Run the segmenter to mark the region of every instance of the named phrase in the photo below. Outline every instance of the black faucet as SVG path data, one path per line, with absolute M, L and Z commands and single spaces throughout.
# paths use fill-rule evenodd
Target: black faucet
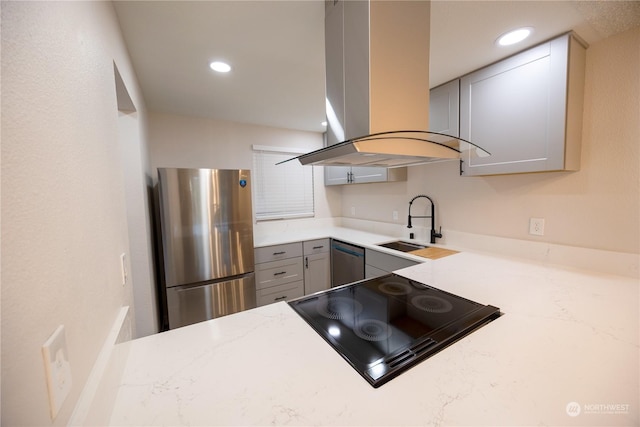
M 431 218 L 430 244 L 436 244 L 436 238 L 442 238 L 441 227 L 439 232 L 435 232 L 435 205 L 432 199 L 425 195 L 418 195 L 413 198 L 409 203 L 408 223 L 407 228 L 412 228 L 412 218 Z M 428 199 L 431 203 L 431 216 L 411 216 L 411 206 L 414 201 L 419 198 L 424 198 Z

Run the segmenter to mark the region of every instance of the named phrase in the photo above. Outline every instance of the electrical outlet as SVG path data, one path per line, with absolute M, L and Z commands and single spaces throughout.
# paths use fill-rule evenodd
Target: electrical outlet
M 355 216 L 356 212 L 356 210 L 354 206 L 352 206 L 351 209 L 351 215 L 354 216 Z
M 392 216 L 393 216 L 393 220 L 398 220 L 398 211 L 395 211 L 394 209 Z
M 64 325 L 60 325 L 44 344 L 42 347 L 42 353 L 44 362 L 49 399 L 51 420 L 55 419 L 64 401 L 70 393 L 72 383 L 71 372 L 66 343 L 65 332 Z
M 534 235 L 543 236 L 544 234 L 544 228 L 545 222 L 544 218 L 530 218 L 529 234 Z

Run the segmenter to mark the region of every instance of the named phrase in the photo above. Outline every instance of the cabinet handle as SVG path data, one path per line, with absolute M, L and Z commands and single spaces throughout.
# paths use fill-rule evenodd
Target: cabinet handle
M 274 298 L 274 301 L 277 301 L 286 299 L 288 297 L 285 295 L 283 296 L 282 296 Z
M 282 275 L 286 274 L 286 271 L 281 271 L 283 272 L 279 272 L 272 274 L 275 276 Z
M 324 246 L 325 245 L 322 245 L 318 246 L 314 246 L 313 248 L 314 250 L 318 249 L 322 249 Z
M 309 269 L 307 268 L 309 268 L 308 257 L 305 257 L 305 268 Z
M 278 252 L 274 252 L 273 255 L 282 255 L 286 253 L 286 251 L 282 251 Z

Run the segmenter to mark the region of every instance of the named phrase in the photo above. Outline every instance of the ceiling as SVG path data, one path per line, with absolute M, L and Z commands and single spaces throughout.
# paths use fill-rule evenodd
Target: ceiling
M 291 129 L 323 132 L 324 110 L 324 0 L 283 1 L 238 1 L 115 1 L 114 5 L 148 111 L 212 118 Z M 433 87 L 564 32 L 573 30 L 589 44 L 636 26 L 640 25 L 640 1 L 549 1 L 431 1 L 430 87 Z M 498 47 L 494 42 L 500 34 L 520 26 L 534 27 L 534 34 L 524 43 L 512 48 Z M 233 68 L 229 74 L 216 74 L 208 68 L 209 62 L 216 59 L 228 61 Z

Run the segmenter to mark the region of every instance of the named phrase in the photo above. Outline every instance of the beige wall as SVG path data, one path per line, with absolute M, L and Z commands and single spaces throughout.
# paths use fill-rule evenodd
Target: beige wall
M 351 217 L 351 208 L 355 207 L 357 218 L 406 224 L 409 200 L 418 193 L 433 196 L 437 206 L 437 223 L 445 229 L 473 233 L 632 253 L 640 253 L 640 193 L 639 180 L 640 158 L 640 32 L 640 28 L 601 41 L 589 47 L 587 53 L 582 158 L 581 171 L 482 177 L 459 177 L 457 162 L 441 163 L 409 168 L 408 182 L 349 186 L 343 189 L 342 216 Z M 541 237 L 528 235 L 529 217 L 545 218 L 545 235 Z M 416 200 L 411 214 L 425 214 L 426 203 Z M 393 210 L 399 211 L 399 221 L 392 220 Z
M 322 135 L 318 133 L 289 130 L 270 127 L 244 124 L 218 120 L 156 113 L 150 113 L 149 118 L 149 144 L 150 162 L 155 177 L 157 167 L 211 168 L 234 169 L 252 169 L 252 144 L 261 145 L 302 148 L 311 151 L 322 147 Z M 324 218 L 340 216 L 340 202 L 341 192 L 340 188 L 324 187 L 323 167 L 314 167 L 314 185 L 316 218 Z
M 2 281 L 1 285 L 2 361 L 2 425 L 66 425 L 99 351 L 121 307 L 133 303 L 132 283 L 121 285 L 120 253 L 129 253 L 128 210 L 126 203 L 126 184 L 133 175 L 143 187 L 143 165 L 135 165 L 135 170 L 127 169 L 122 157 L 131 154 L 131 147 L 122 144 L 139 144 L 144 134 L 144 107 L 111 2 L 2 2 L 2 15 Z M 66 329 L 66 339 L 73 380 L 71 391 L 54 423 L 50 419 L 41 346 L 61 323 Z M 126 117 L 131 123 L 120 123 L 115 94 L 114 61 L 138 111 Z M 139 157 L 147 157 L 141 144 L 137 149 Z

